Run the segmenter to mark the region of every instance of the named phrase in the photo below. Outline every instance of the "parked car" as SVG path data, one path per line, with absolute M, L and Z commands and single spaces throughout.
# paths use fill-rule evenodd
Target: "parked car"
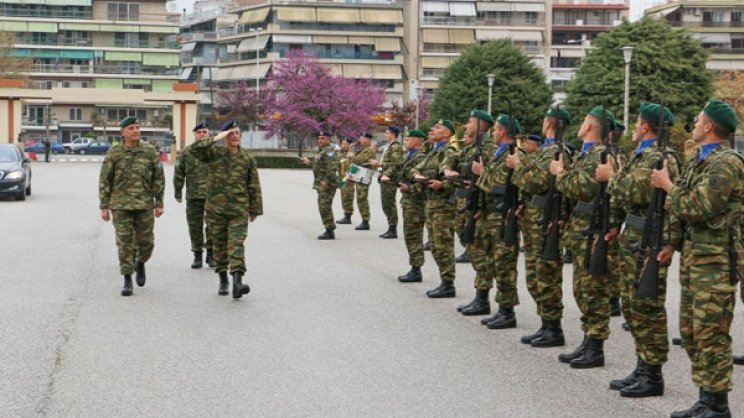
M 102 154 L 106 154 L 111 147 L 111 145 L 107 142 L 98 141 L 94 141 L 89 144 L 85 146 L 80 148 L 74 152 L 81 154 L 95 154 L 99 155 Z
M 26 157 L 16 145 L 10 144 L 0 144 L 0 195 L 11 195 L 15 196 L 16 200 L 25 200 L 27 195 L 31 195 L 31 176 L 32 178 L 30 159 Z
M 33 144 L 24 146 L 24 152 L 33 152 L 37 154 L 44 154 L 45 150 L 45 146 L 43 142 L 38 141 Z M 56 154 L 64 153 L 64 147 L 57 142 L 51 142 L 51 153 Z
M 64 153 L 67 154 L 74 153 L 94 141 L 94 139 L 88 138 L 78 138 L 73 141 L 69 143 L 62 144 L 64 149 Z

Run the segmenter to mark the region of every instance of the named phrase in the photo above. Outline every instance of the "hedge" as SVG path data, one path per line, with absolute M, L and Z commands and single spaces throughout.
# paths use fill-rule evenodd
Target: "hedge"
M 259 156 L 254 156 L 257 162 L 259 168 L 271 168 L 294 169 L 305 169 L 309 167 L 303 164 L 299 158 L 286 155 L 275 156 L 257 155 Z

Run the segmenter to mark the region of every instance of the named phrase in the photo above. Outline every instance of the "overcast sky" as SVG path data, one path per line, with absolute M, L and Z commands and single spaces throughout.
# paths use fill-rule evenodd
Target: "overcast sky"
M 630 0 L 631 6 L 630 15 L 631 21 L 636 20 L 641 17 L 644 9 L 656 5 L 666 3 L 666 0 Z M 185 8 L 189 11 L 191 11 L 194 0 L 175 0 L 178 5 L 178 10 Z

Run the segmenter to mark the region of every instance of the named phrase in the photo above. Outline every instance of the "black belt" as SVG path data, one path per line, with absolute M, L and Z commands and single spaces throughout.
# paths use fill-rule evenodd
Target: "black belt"
M 573 212 L 576 214 L 586 215 L 590 216 L 592 215 L 594 211 L 594 207 L 593 203 L 579 201 L 576 205 Z

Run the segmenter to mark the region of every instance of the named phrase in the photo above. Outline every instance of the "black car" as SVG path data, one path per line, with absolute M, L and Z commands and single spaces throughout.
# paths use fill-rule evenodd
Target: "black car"
M 30 159 L 26 157 L 18 147 L 12 144 L 0 144 L 0 195 L 11 195 L 15 196 L 16 200 L 25 200 L 27 195 L 31 195 L 31 175 Z
M 111 147 L 111 146 L 108 142 L 94 141 L 78 149 L 73 152 L 80 154 L 92 154 L 99 155 L 106 154 Z

